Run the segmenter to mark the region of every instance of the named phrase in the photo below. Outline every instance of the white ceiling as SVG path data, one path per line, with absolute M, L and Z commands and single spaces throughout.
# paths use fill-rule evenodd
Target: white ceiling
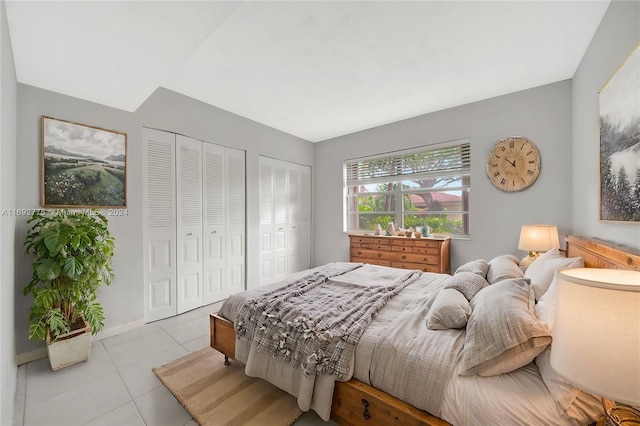
M 608 6 L 610 0 L 524 1 L 231 1 L 51 1 L 6 0 L 6 8 L 18 82 L 133 112 L 159 87 L 166 88 L 302 138 L 314 142 L 467 103 L 571 78 Z

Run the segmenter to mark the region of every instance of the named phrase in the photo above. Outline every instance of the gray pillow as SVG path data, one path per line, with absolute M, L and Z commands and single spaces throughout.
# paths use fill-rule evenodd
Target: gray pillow
M 474 273 L 483 277 L 484 278 L 486 277 L 489 267 L 488 262 L 483 259 L 476 260 L 470 261 L 462 265 L 455 271 L 454 275 L 463 272 L 469 272 Z
M 472 272 L 460 272 L 446 279 L 444 287 L 446 289 L 454 289 L 462 293 L 469 302 L 480 290 L 489 285 L 485 278 Z
M 453 289 L 443 289 L 437 295 L 428 313 L 427 320 L 427 328 L 431 330 L 436 330 L 462 328 L 466 326 L 468 318 L 471 314 L 471 308 L 469 303 L 465 297 L 458 291 Z
M 513 255 L 509 254 L 498 256 L 489 261 L 489 267 L 486 278 L 491 285 L 505 279 L 516 278 L 520 278 L 524 277 L 524 272 L 520 269 L 518 258 Z
M 528 364 L 551 343 L 551 331 L 536 318 L 534 311 L 534 292 L 526 278 L 504 280 L 490 286 L 479 292 L 471 302 L 472 312 L 467 324 L 464 348 L 460 371 L 460 375 L 473 375 L 477 374 L 486 376 L 507 373 Z

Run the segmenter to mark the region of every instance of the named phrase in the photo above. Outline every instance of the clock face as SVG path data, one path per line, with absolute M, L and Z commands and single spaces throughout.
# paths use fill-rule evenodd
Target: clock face
M 519 137 L 511 137 L 497 142 L 492 149 L 487 160 L 486 169 L 488 178 L 498 189 L 509 192 L 514 192 L 524 190 L 533 184 L 537 178 L 540 172 L 541 162 L 540 154 L 537 148 L 532 142 L 525 138 Z

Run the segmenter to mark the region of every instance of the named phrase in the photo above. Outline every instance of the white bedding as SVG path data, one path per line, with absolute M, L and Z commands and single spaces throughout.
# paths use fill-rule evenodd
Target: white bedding
M 420 279 L 405 288 L 381 309 L 365 331 L 356 348 L 353 369 L 353 377 L 445 420 L 454 425 L 572 425 L 577 424 L 563 416 L 558 406 L 549 392 L 534 363 L 507 374 L 489 377 L 456 375 L 456 370 L 464 349 L 465 329 L 429 330 L 426 326 L 427 315 L 434 298 L 443 287 L 449 275 L 425 273 Z M 252 367 L 246 374 L 265 378 L 295 396 L 306 387 L 315 388 L 311 398 L 298 399 L 302 410 L 315 409 L 322 418 L 328 419 L 330 411 L 330 397 L 333 391 L 333 378 L 320 376 L 314 381 L 305 382 L 299 371 L 291 371 L 287 366 L 265 354 L 259 354 L 251 363 Z M 221 308 L 220 315 L 235 322 L 235 315 L 244 301 L 263 292 L 284 285 L 279 282 L 232 296 Z M 426 366 L 426 357 L 450 364 L 452 373 L 445 379 L 432 375 Z M 246 363 L 250 355 L 246 344 L 236 341 L 236 358 Z M 291 279 L 308 274 L 310 270 L 294 274 Z M 597 418 L 597 407 L 591 407 L 593 418 Z M 355 275 L 342 277 L 342 281 L 350 281 Z
M 510 373 L 488 377 L 476 375 L 472 376 L 465 376 L 455 375 L 446 390 L 441 409 L 441 417 L 454 425 L 558 425 L 573 424 L 567 420 L 561 417 L 561 412 L 543 382 L 534 363 Z

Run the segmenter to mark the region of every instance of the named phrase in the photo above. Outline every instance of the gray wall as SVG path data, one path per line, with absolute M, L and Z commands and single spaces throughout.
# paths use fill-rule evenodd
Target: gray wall
M 597 237 L 625 245 L 640 249 L 640 224 L 628 224 L 604 222 L 599 222 L 599 123 L 598 92 L 624 61 L 640 40 L 640 2 L 614 0 L 608 9 L 572 80 L 573 138 L 572 150 L 573 178 L 572 195 L 574 232 L 578 235 Z
M 142 318 L 143 302 L 142 272 L 141 201 L 141 172 L 139 148 L 140 130 L 134 120 L 133 114 L 26 85 L 18 84 L 18 134 L 17 161 L 20 166 L 17 171 L 17 205 L 23 208 L 40 208 L 41 174 L 41 114 L 63 119 L 128 133 L 127 196 L 128 216 L 108 216 L 109 226 L 116 243 L 113 265 L 116 278 L 112 286 L 100 288 L 99 299 L 103 306 L 106 318 L 105 329 L 126 325 Z M 32 296 L 23 296 L 22 288 L 30 281 L 32 256 L 23 255 L 16 258 L 16 352 L 20 354 L 44 347 L 43 342 L 27 340 L 28 325 L 27 316 L 32 303 Z M 26 217 L 18 217 L 17 226 L 16 253 L 24 253 L 22 242 L 27 230 Z
M 3 214 L 0 218 L 0 384 L 0 424 L 7 425 L 12 423 L 16 378 L 14 312 L 14 263 L 15 217 Z M 17 87 L 15 69 L 9 36 L 4 2 L 0 2 L 0 139 L 0 208 L 9 210 L 16 208 L 16 186 L 16 111 Z
M 348 236 L 342 232 L 343 213 L 342 163 L 346 159 L 464 138 L 470 138 L 471 147 L 470 240 L 457 239 L 452 242 L 452 269 L 474 258 L 490 258 L 498 254 L 513 253 L 520 257 L 526 253 L 516 250 L 521 224 L 545 223 L 556 224 L 562 237 L 571 231 L 571 81 L 563 81 L 394 123 L 322 142 L 316 144 L 314 180 L 316 184 L 314 196 L 316 209 L 324 212 L 314 220 L 315 234 L 315 264 L 349 259 Z M 486 177 L 485 166 L 487 157 L 493 144 L 508 136 L 525 136 L 538 146 L 542 159 L 541 174 L 533 186 L 521 192 L 505 193 L 495 188 Z
M 265 155 L 311 166 L 313 159 L 313 144 L 257 123 L 164 89 L 158 89 L 134 114 L 25 85 L 18 84 L 18 135 L 17 160 L 20 166 L 17 172 L 17 205 L 24 208 L 36 208 L 40 206 L 40 167 L 41 151 L 40 116 L 45 115 L 127 133 L 127 216 L 109 216 L 109 226 L 116 243 L 114 262 L 115 282 L 109 287 L 103 287 L 98 298 L 104 307 L 106 319 L 105 333 L 139 324 L 144 319 L 143 257 L 142 236 L 143 223 L 142 206 L 142 126 L 175 132 L 210 142 L 245 150 L 247 154 L 247 274 L 249 283 L 257 283 L 258 269 L 258 156 Z M 31 256 L 21 256 L 16 259 L 16 326 L 16 352 L 20 354 L 40 350 L 44 343 L 27 339 L 27 315 L 32 302 L 30 298 L 22 296 L 21 290 L 31 276 Z M 27 229 L 26 218 L 18 218 L 15 250 L 22 253 L 22 241 Z

